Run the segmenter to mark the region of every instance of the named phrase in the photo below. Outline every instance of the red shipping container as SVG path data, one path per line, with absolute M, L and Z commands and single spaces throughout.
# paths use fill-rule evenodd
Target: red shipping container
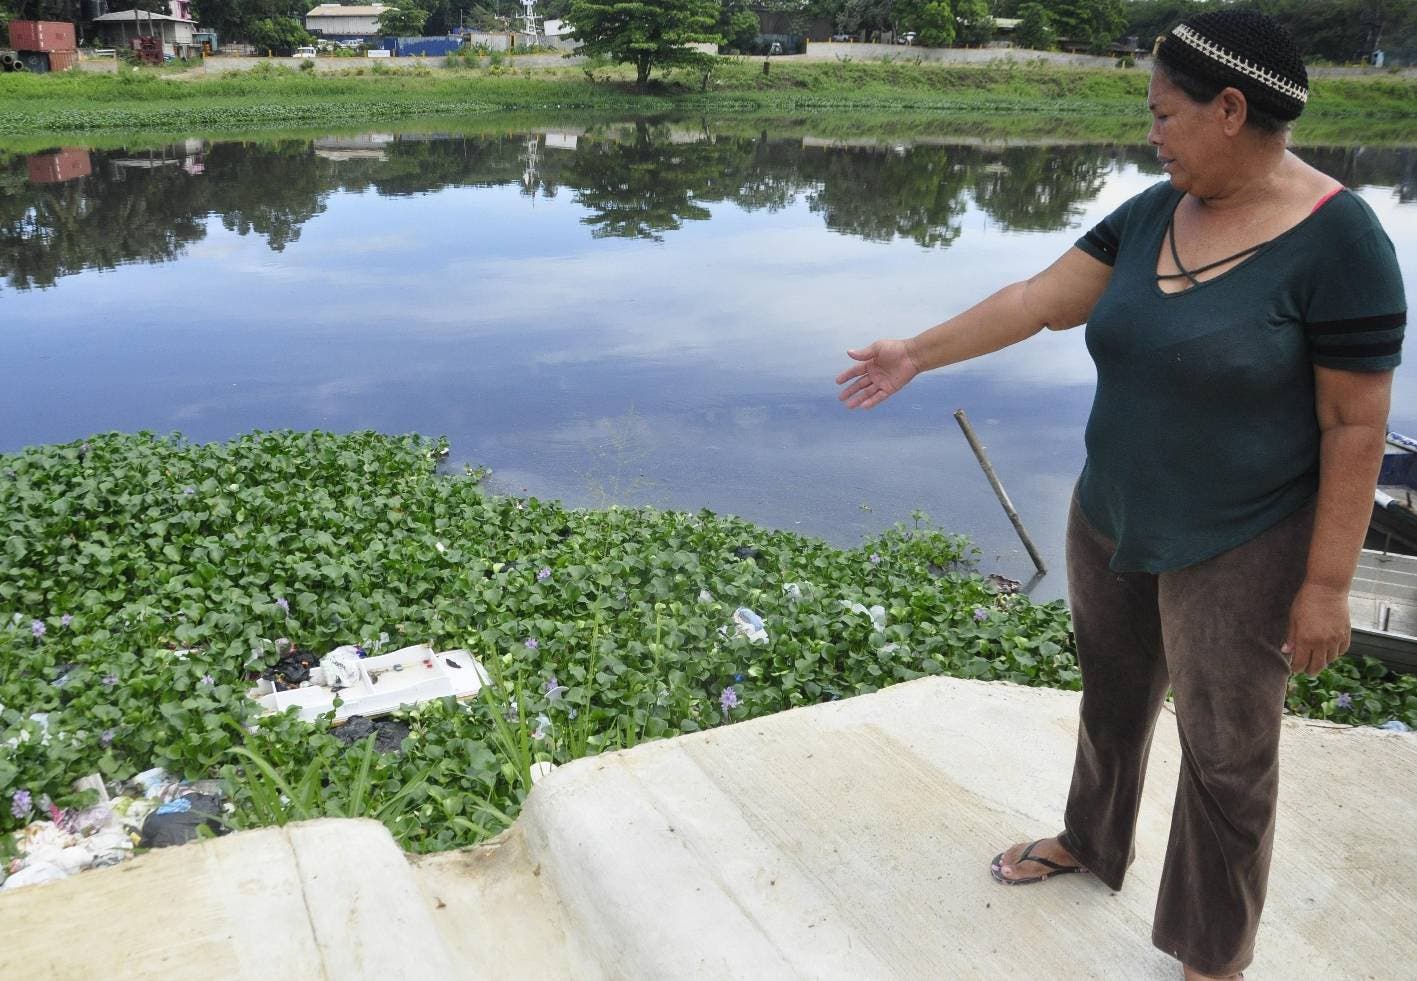
M 75 67 L 78 62 L 78 51 L 50 51 L 49 56 L 50 68 L 51 72 L 66 71 Z
M 28 158 L 28 178 L 31 183 L 44 184 L 59 183 L 90 175 L 92 171 L 90 154 L 87 150 L 79 148 L 67 148 L 53 153 L 38 155 L 33 155 Z
M 75 29 L 73 23 L 63 22 L 35 21 L 14 20 L 9 23 L 10 46 L 18 50 L 43 52 L 60 51 L 74 51 L 77 47 Z

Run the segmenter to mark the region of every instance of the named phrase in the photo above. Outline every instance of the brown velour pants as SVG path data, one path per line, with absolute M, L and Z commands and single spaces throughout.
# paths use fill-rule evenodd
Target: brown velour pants
M 1282 651 L 1291 603 L 1304 577 L 1314 513 L 1312 502 L 1249 542 L 1192 566 L 1161 574 L 1112 572 L 1108 567 L 1114 544 L 1089 525 L 1074 500 L 1067 535 L 1069 591 L 1083 684 L 1078 746 L 1061 843 L 1106 885 L 1119 890 L 1134 853 L 1135 826 L 1153 729 L 1168 688 L 1173 690 L 1182 762 L 1153 928 L 1154 944 L 1199 972 L 1223 976 L 1241 971 L 1251 960 L 1269 872 L 1278 788 L 1278 743 L 1290 663 Z

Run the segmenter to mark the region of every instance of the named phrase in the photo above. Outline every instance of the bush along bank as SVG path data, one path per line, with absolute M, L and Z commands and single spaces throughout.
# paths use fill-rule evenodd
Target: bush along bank
M 472 844 L 506 827 L 529 791 L 533 767 L 853 695 L 934 673 L 1073 689 L 1080 684 L 1064 606 L 1036 604 L 970 572 L 968 545 L 917 520 L 849 549 L 716 514 L 617 509 L 590 511 L 483 493 L 477 471 L 450 477 L 439 472 L 440 444 L 415 437 L 273 432 L 202 446 L 171 436 L 109 434 L 0 456 L 0 743 L 0 831 L 92 801 L 72 784 L 94 771 L 117 783 L 156 766 L 188 779 L 217 778 L 228 802 L 225 827 L 249 827 L 325 815 L 376 815 L 411 852 Z M 320 655 L 343 643 L 379 651 L 419 642 L 473 651 L 496 680 L 475 701 L 432 701 L 383 720 L 350 751 L 352 729 L 283 715 L 258 718 L 247 689 L 297 650 Z M 1378 666 L 1345 661 L 1316 679 L 1295 680 L 1289 707 L 1306 714 L 1362 723 L 1417 720 L 1417 679 L 1384 676 Z

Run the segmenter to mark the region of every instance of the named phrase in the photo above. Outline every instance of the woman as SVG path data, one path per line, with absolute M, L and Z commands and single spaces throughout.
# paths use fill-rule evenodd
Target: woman
M 1099 381 L 1086 432 L 1087 460 L 1072 502 L 1067 541 L 1070 599 L 1083 681 L 1077 756 L 1061 835 L 1004 850 L 990 868 L 1000 883 L 1032 885 L 1061 873 L 1089 871 L 1117 890 L 1133 857 L 1134 829 L 1151 732 L 1168 688 L 1173 689 L 1183 760 L 1153 931 L 1153 943 L 1182 962 L 1185 978 L 1234 977 L 1249 964 L 1265 892 L 1274 827 L 1280 722 L 1289 672 L 1317 673 L 1349 647 L 1347 594 L 1364 537 L 1382 452 L 1393 368 L 1399 363 L 1406 305 L 1392 245 L 1363 201 L 1287 151 L 1287 128 L 1308 100 L 1307 74 L 1288 33 L 1263 14 L 1226 11 L 1195 16 L 1158 40 L 1148 99 L 1154 122 L 1148 135 L 1168 178 L 1119 207 L 1050 267 L 909 340 L 882 340 L 848 354 L 858 363 L 836 379 L 848 408 L 873 408 L 926 370 L 992 352 L 1039 332 L 1083 324 Z

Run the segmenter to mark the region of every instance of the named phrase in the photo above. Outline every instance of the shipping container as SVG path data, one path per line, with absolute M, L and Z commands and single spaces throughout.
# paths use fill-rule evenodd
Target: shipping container
M 462 46 L 461 39 L 444 37 L 400 37 L 382 39 L 381 46 L 400 57 L 439 57 L 458 52 Z
M 56 152 L 39 155 L 33 155 L 28 158 L 28 178 L 31 183 L 42 184 L 59 183 L 91 175 L 92 170 L 90 154 L 86 149 L 66 148 Z
M 74 51 L 77 46 L 74 24 L 65 22 L 15 20 L 9 23 L 10 46 L 21 51 L 47 52 L 54 51 Z
M 48 53 L 50 70 L 55 72 L 71 70 L 78 64 L 78 53 L 74 51 L 52 51 Z

